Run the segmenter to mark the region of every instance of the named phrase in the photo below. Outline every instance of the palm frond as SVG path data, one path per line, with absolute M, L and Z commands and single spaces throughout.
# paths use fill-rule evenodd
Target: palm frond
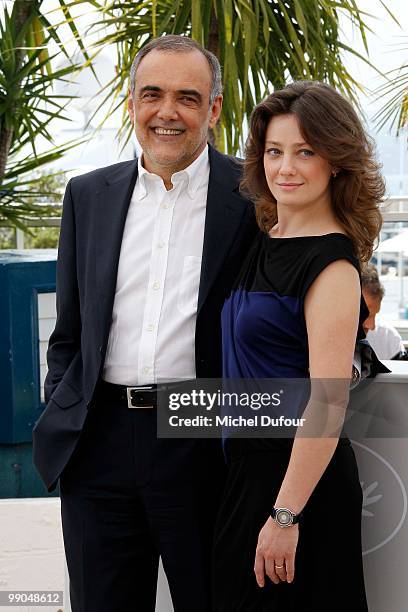
M 40 11 L 41 3 L 36 0 L 16 0 L 11 8 L 6 5 L 0 17 L 0 216 L 8 219 L 17 224 L 19 216 L 30 210 L 35 214 L 42 214 L 40 209 L 33 204 L 39 193 L 33 187 L 29 173 L 46 164 L 61 158 L 66 151 L 80 142 L 74 142 L 55 148 L 49 125 L 57 118 L 68 121 L 69 117 L 65 113 L 66 106 L 72 97 L 55 94 L 55 83 L 66 81 L 67 77 L 80 68 L 70 60 L 67 66 L 60 68 L 53 67 L 61 53 L 70 58 L 58 35 L 57 30 Z M 52 147 L 47 153 L 38 153 L 38 137 L 44 138 Z M 57 52 L 51 55 L 48 48 L 52 40 L 58 44 Z M 63 0 L 59 4 L 66 18 L 70 17 L 65 8 Z M 78 39 L 77 43 L 82 50 L 83 41 Z M 28 156 L 26 149 L 29 145 L 32 153 Z M 76 27 L 72 24 L 73 32 L 77 32 Z M 85 50 L 84 57 L 90 59 Z
M 359 34 L 364 46 L 368 50 L 366 35 L 370 29 L 368 22 L 370 14 L 359 9 L 356 0 L 321 0 L 314 2 L 303 0 L 288 3 L 283 0 L 160 0 L 152 3 L 129 0 L 92 2 L 99 15 L 90 31 L 100 37 L 95 47 L 100 49 L 109 44 L 115 44 L 117 51 L 117 73 L 111 85 L 111 94 L 117 101 L 121 93 L 128 88 L 129 71 L 134 56 L 151 38 L 153 33 L 160 35 L 172 33 L 190 36 L 214 52 L 219 58 L 223 68 L 224 94 L 223 110 L 220 122 L 223 138 L 218 130 L 217 143 L 225 142 L 229 153 L 235 153 L 242 144 L 244 124 L 254 103 L 259 102 L 266 92 L 282 86 L 291 79 L 318 79 L 329 83 L 356 102 L 359 85 L 343 64 L 347 54 L 356 55 L 373 68 L 368 59 L 341 41 L 339 26 L 339 15 L 348 16 Z M 129 123 L 125 116 L 126 126 L 121 130 L 123 134 L 129 135 Z M 76 4 L 87 4 L 87 0 L 77 0 Z

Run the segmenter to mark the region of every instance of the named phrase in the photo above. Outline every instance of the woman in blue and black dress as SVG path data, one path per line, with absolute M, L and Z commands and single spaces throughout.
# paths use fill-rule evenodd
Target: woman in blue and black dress
M 346 409 L 356 339 L 364 337 L 362 324 L 369 313 L 361 296 L 360 266 L 369 260 L 382 223 L 378 206 L 384 194 L 384 184 L 373 156 L 372 146 L 353 107 L 331 87 L 318 82 L 296 82 L 268 96 L 252 113 L 244 170 L 243 187 L 255 203 L 260 232 L 235 286 L 222 311 L 224 377 L 240 379 L 284 378 L 310 378 L 312 392 L 304 413 L 313 416 L 315 410 L 322 410 L 321 402 L 313 404 L 313 381 L 338 381 L 334 397 L 326 396 L 328 414 L 338 422 L 337 435 L 284 438 L 244 439 L 232 436 L 224 444 L 230 473 L 218 521 L 214 552 L 214 609 L 218 612 L 367 612 L 362 561 L 361 536 L 362 492 L 354 453 L 348 438 L 339 436 Z

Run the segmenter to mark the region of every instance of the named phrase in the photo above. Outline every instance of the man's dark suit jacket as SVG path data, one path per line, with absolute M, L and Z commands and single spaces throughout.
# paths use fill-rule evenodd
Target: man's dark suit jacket
M 127 212 L 137 177 L 137 161 L 128 161 L 97 170 L 70 180 L 65 192 L 57 268 L 57 316 L 56 327 L 50 338 L 47 356 L 49 370 L 45 382 L 46 408 L 37 422 L 33 432 L 34 463 L 49 491 L 53 490 L 75 447 L 93 399 L 95 389 L 103 368 L 111 321 L 121 243 Z M 223 303 L 238 273 L 243 260 L 257 230 L 252 205 L 239 193 L 240 167 L 236 160 L 221 154 L 210 146 L 209 151 L 210 170 L 195 339 L 196 373 L 198 378 L 221 377 L 221 343 L 220 314 Z

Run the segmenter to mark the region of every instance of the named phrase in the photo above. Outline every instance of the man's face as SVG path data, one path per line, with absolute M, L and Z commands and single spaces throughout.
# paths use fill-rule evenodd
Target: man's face
M 362 293 L 365 301 L 367 305 L 369 311 L 369 315 L 363 323 L 363 327 L 365 332 L 375 329 L 375 320 L 376 316 L 380 310 L 381 306 L 381 297 L 371 295 L 371 294 L 363 289 Z
M 206 59 L 199 51 L 183 52 L 165 52 L 153 50 L 142 59 L 136 73 L 134 94 L 128 97 L 128 111 L 138 140 L 143 150 L 143 160 L 145 169 L 163 177 L 185 168 L 197 158 L 206 146 L 208 129 L 214 127 L 221 112 L 222 96 L 218 96 L 211 106 L 209 102 L 212 78 L 211 70 Z

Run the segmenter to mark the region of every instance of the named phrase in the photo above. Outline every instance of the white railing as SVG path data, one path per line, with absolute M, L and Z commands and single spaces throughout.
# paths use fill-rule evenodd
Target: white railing
M 385 200 L 382 209 L 382 213 L 384 222 L 408 222 L 408 196 L 391 196 Z

